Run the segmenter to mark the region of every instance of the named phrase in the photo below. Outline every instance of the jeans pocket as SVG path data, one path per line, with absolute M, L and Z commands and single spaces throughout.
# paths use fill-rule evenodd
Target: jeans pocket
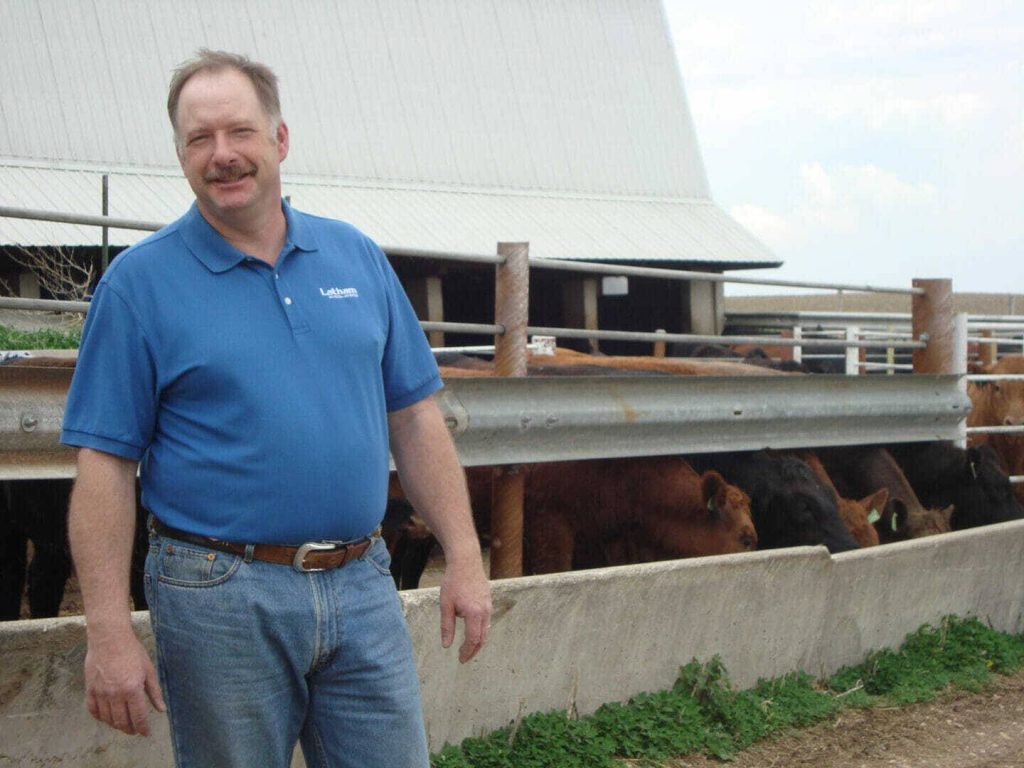
M 369 562 L 378 572 L 389 577 L 392 575 L 390 570 L 391 558 L 386 545 L 382 538 L 379 538 L 374 541 L 362 558 Z
M 160 583 L 181 587 L 202 588 L 215 586 L 223 583 L 232 577 L 241 565 L 243 558 L 238 555 L 215 550 L 191 546 L 172 540 L 162 539 L 158 557 L 157 578 Z

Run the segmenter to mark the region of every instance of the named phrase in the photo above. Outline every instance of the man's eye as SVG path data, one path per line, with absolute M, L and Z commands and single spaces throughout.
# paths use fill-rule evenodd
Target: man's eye
M 199 135 L 196 135 L 189 138 L 187 144 L 191 146 L 199 144 L 208 139 L 208 135 L 203 134 Z

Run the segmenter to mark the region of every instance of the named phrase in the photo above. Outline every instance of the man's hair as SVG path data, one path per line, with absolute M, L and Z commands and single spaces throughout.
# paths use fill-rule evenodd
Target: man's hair
M 202 48 L 198 50 L 194 58 L 182 63 L 174 71 L 169 88 L 167 107 L 171 124 L 175 134 L 175 141 L 178 142 L 177 110 L 181 91 L 185 85 L 194 75 L 205 72 L 216 72 L 226 69 L 235 69 L 249 78 L 254 87 L 260 103 L 274 127 L 281 121 L 280 102 L 276 76 L 268 66 L 250 59 L 242 55 Z

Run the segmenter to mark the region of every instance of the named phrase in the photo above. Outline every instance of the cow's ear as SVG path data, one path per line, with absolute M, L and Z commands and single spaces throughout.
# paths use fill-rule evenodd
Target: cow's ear
M 907 535 L 908 519 L 908 511 L 904 502 L 899 499 L 890 499 L 886 506 L 885 523 L 889 530 L 894 534 L 905 537 Z
M 884 509 L 889 497 L 889 488 L 882 488 L 861 500 L 860 504 L 869 511 L 868 521 L 873 524 L 881 519 L 881 511 Z
M 720 506 L 716 499 L 719 494 L 724 491 L 726 487 L 726 483 L 723 477 L 716 470 L 708 470 L 701 476 L 701 493 L 706 509 L 713 517 L 718 518 L 721 512 Z
M 974 480 L 978 480 L 978 467 L 981 461 L 981 451 L 976 447 L 968 447 L 965 454 L 965 470 Z
M 941 510 L 939 514 L 947 526 L 951 526 L 952 515 L 955 509 L 955 505 L 950 505 Z

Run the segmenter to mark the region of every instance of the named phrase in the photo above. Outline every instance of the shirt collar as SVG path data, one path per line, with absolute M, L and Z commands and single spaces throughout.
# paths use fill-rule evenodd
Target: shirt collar
M 247 255 L 226 241 L 205 219 L 194 202 L 187 213 L 180 219 L 180 230 L 183 240 L 194 256 L 198 259 L 212 272 L 219 273 L 227 271 L 246 259 Z M 307 251 L 316 251 L 318 246 L 316 238 L 304 218 L 296 214 L 288 203 L 282 199 L 282 207 L 286 220 L 286 239 L 282 251 L 282 255 L 294 250 Z

